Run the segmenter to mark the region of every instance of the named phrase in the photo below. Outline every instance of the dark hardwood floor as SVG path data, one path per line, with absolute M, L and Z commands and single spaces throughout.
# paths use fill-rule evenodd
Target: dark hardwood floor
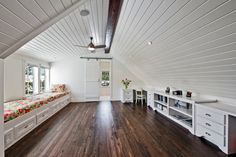
M 96 157 L 150 157 L 148 156 L 157 157 L 222 157 L 226 156 L 218 149 L 201 140 L 176 124 L 148 108 L 139 105 L 125 104 L 118 102 L 101 102 L 99 103 L 72 103 L 51 118 L 6 151 L 6 157 L 22 157 L 26 156 L 31 157 Z

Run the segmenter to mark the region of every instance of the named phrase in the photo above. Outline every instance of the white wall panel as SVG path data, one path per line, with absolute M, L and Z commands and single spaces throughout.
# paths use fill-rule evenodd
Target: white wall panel
M 128 65 L 130 70 L 138 70 L 142 79 L 150 86 L 162 89 L 168 86 L 178 89 L 191 90 L 197 94 L 212 95 L 218 97 L 224 97 L 232 99 L 236 99 L 236 90 L 235 86 L 236 80 L 236 24 L 236 1 L 232 0 L 216 0 L 184 1 L 178 0 L 174 1 L 170 0 L 163 1 L 159 0 L 150 2 L 146 1 L 146 5 L 139 7 L 137 3 L 143 3 L 142 0 L 132 0 L 130 1 L 125 1 L 121 11 L 121 17 L 119 20 L 111 50 L 112 54 L 126 65 Z M 134 3 L 138 6 L 134 7 L 127 7 L 125 3 Z M 152 41 L 153 45 L 147 45 L 148 41 Z M 130 16 L 130 12 L 135 13 L 136 16 Z M 154 2 L 158 5 L 153 5 Z
M 3 108 L 3 104 L 4 88 L 4 80 L 3 82 L 4 78 L 4 62 L 1 58 L 0 60 L 0 115 L 3 115 L 4 110 Z M 0 116 L 0 157 L 4 157 L 4 128 L 3 124 L 4 126 L 3 116 Z

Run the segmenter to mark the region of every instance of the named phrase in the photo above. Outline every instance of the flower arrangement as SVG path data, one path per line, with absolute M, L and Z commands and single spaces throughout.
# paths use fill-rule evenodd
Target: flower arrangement
M 125 89 L 128 89 L 128 87 L 131 82 L 131 80 L 128 80 L 127 78 L 121 81 L 122 83 L 125 87 Z

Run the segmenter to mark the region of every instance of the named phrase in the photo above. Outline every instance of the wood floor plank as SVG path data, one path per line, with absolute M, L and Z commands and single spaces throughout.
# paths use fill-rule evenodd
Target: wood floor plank
M 90 157 L 225 157 L 225 154 L 215 147 L 203 141 L 172 121 L 148 108 L 132 104 L 123 104 L 120 102 L 111 102 L 105 101 L 103 102 L 77 103 L 72 103 L 45 122 L 6 151 L 6 157 Z

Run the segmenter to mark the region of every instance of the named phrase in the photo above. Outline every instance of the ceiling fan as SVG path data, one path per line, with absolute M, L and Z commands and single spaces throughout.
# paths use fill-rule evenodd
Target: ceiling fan
M 91 40 L 89 44 L 88 45 L 88 46 L 77 45 L 73 45 L 76 46 L 84 48 L 87 48 L 89 51 L 94 52 L 96 48 L 97 49 L 100 48 L 104 48 L 107 46 L 105 45 L 94 45 L 93 42 L 93 37 L 90 37 L 90 41 Z

